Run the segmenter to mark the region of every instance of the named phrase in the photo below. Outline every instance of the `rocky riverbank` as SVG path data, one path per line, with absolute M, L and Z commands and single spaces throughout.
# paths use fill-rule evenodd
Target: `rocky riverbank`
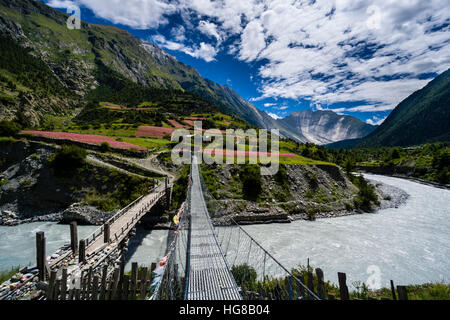
M 8 210 L 4 210 L 0 211 L 0 226 L 15 226 L 26 223 L 45 222 L 54 222 L 62 224 L 69 224 L 73 221 L 75 221 L 80 225 L 101 225 L 116 213 L 118 211 L 102 212 L 93 207 L 78 204 L 74 204 L 67 209 L 59 212 L 31 217 L 32 218 L 22 218 L 15 212 Z
M 385 167 L 381 167 L 357 166 L 358 170 L 361 172 L 387 176 L 404 179 L 439 188 L 446 189 L 450 190 L 450 184 L 442 184 L 432 181 L 423 179 L 416 177 L 413 167 L 397 166 Z
M 335 218 L 347 216 L 367 213 L 360 210 L 327 210 L 322 212 L 320 211 L 315 212 L 313 218 L 306 212 L 295 214 L 288 214 L 279 208 L 260 208 L 254 205 L 247 208 L 245 214 L 238 214 L 212 218 L 214 226 L 227 226 L 232 225 L 231 217 L 241 225 L 263 224 L 282 223 L 290 223 L 299 220 L 307 220 L 309 221 L 318 219 Z M 398 188 L 373 180 L 368 181 L 375 186 L 380 203 L 380 205 L 372 207 L 372 212 L 392 208 L 398 208 L 406 202 L 409 196 L 406 192 Z M 309 205 L 302 201 L 294 202 L 299 207 Z
M 151 178 L 136 175 L 124 170 L 109 166 L 103 166 L 87 158 L 83 167 L 77 169 L 76 173 L 64 174 L 56 172 L 51 159 L 59 148 L 41 143 L 12 139 L 0 141 L 0 225 L 12 226 L 24 223 L 41 222 L 55 222 L 68 223 L 75 221 L 82 225 L 100 225 L 115 213 L 114 209 L 122 207 L 133 200 L 136 195 L 145 194 L 154 182 Z

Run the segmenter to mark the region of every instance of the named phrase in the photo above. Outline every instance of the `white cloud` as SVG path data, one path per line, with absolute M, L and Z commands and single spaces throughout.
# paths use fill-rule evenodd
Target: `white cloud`
M 176 41 L 181 42 L 186 41 L 185 30 L 184 26 L 177 26 L 179 27 L 174 27 L 171 32 L 172 35 Z
M 216 39 L 219 44 L 222 40 L 222 36 L 219 33 L 217 29 L 217 25 L 214 24 L 207 21 L 200 21 L 199 24 L 198 29 L 204 34 L 208 36 L 211 36 Z
M 92 10 L 97 16 L 108 20 L 114 23 L 129 26 L 138 29 L 145 29 L 156 28 L 161 25 L 165 25 L 169 22 L 166 16 L 174 13 L 178 10 L 176 5 L 163 0 L 129 0 L 125 1 L 115 0 L 75 0 L 71 1 L 67 0 L 50 0 L 47 5 L 60 8 L 65 8 L 72 4 L 86 7 Z
M 152 36 L 152 40 L 158 45 L 162 47 L 170 50 L 174 50 L 184 52 L 184 53 L 196 58 L 202 59 L 208 62 L 214 61 L 217 54 L 217 49 L 211 45 L 203 42 L 200 43 L 200 46 L 196 46 L 190 47 L 182 43 L 179 43 L 167 40 L 164 36 L 160 35 Z
M 266 43 L 264 33 L 262 27 L 258 21 L 251 21 L 246 27 L 243 32 L 241 39 L 239 58 L 243 60 L 251 61 L 257 59 L 261 51 L 266 47 Z
M 377 125 L 377 126 L 382 124 L 387 118 L 388 117 L 380 117 L 382 118 L 378 117 L 373 117 L 373 119 L 369 119 L 365 122 L 368 124 L 373 125 Z
M 356 112 L 390 111 L 403 99 L 426 84 L 427 80 L 419 80 L 418 76 L 424 73 L 440 73 L 450 68 L 450 13 L 447 0 L 301 0 L 295 1 L 277 0 L 157 0 L 72 0 L 91 9 L 100 17 L 136 28 L 157 28 L 168 23 L 168 16 L 178 12 L 184 20 L 185 30 L 177 29 L 173 33 L 173 41 L 167 40 L 159 44 L 166 48 L 177 50 L 206 61 L 213 61 L 220 50 L 233 55 L 242 61 L 263 63 L 257 72 L 262 81 L 259 87 L 260 95 L 252 100 L 258 101 L 268 98 L 306 99 L 325 107 L 336 102 L 364 102 L 373 107 L 360 108 Z M 186 30 L 197 30 L 211 39 L 187 44 Z M 51 5 L 67 5 L 68 0 L 50 0 Z
M 338 102 L 365 101 L 376 104 L 376 111 L 391 110 L 403 99 L 426 84 L 427 80 L 418 80 L 418 75 L 425 73 L 439 73 L 445 71 L 450 65 L 450 49 L 448 32 L 427 33 L 431 28 L 447 22 L 450 18 L 447 8 L 448 2 L 439 0 L 431 1 L 363 1 L 355 0 L 330 1 L 326 0 L 291 2 L 275 0 L 270 2 L 266 11 L 258 18 L 265 30 L 265 36 L 273 40 L 257 55 L 253 55 L 254 60 L 267 59 L 267 63 L 260 68 L 259 73 L 265 80 L 260 89 L 262 99 L 277 97 L 297 99 L 304 98 L 323 104 L 330 104 Z M 367 28 L 374 25 L 375 19 L 380 22 L 377 28 Z M 407 76 L 400 79 L 393 77 L 401 74 Z M 374 5 L 377 10 L 367 10 Z M 430 47 L 441 48 L 430 51 Z

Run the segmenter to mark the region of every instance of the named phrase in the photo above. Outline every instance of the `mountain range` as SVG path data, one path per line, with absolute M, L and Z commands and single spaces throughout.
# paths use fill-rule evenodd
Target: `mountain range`
M 282 136 L 304 143 L 326 144 L 348 139 L 358 139 L 380 130 L 351 116 L 338 115 L 330 111 L 305 111 L 295 112 L 283 119 L 274 119 L 266 112 L 258 109 L 229 87 L 204 78 L 193 68 L 184 64 L 154 44 L 134 37 L 128 32 L 113 26 L 97 25 L 82 22 L 81 30 L 71 30 L 65 25 L 69 16 L 39 1 L 29 0 L 0 0 L 0 37 L 13 40 L 17 47 L 3 39 L 1 48 L 2 57 L 10 56 L 0 63 L 0 119 L 12 119 L 19 109 L 33 125 L 37 125 L 49 114 L 59 115 L 70 113 L 84 102 L 95 91 L 102 91 L 104 78 L 100 74 L 117 73 L 121 77 L 145 88 L 191 93 L 225 113 L 236 116 L 254 126 L 267 129 L 279 129 Z M 117 78 L 109 77 L 109 92 L 113 91 Z M 416 103 L 416 99 L 408 104 Z
M 450 69 L 449 69 L 430 82 L 422 89 L 415 92 L 400 103 L 387 118 L 377 129 L 367 136 L 361 139 L 357 139 L 342 141 L 329 145 L 329 147 L 336 148 L 355 148 L 393 146 L 409 146 L 435 142 L 450 141 Z

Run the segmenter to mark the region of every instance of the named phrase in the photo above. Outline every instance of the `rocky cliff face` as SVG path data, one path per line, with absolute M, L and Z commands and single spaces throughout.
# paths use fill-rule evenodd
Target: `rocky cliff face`
M 357 194 L 358 190 L 346 177 L 338 166 L 313 166 L 293 165 L 285 166 L 284 178 L 267 176 L 262 178 L 262 192 L 258 201 L 249 200 L 244 197 L 242 191 L 242 182 L 239 177 L 239 166 L 223 166 L 214 171 L 217 176 L 212 180 L 220 182 L 213 194 L 222 206 L 221 213 L 225 216 L 214 218 L 216 224 L 227 224 L 229 215 L 242 224 L 249 223 L 287 222 L 297 219 L 312 219 L 322 217 L 345 215 L 353 210 L 352 203 Z
M 102 212 L 93 208 L 104 199 L 112 199 L 114 192 L 119 191 L 116 200 L 119 207 L 123 207 L 140 195 L 145 194 L 153 183 L 151 179 L 137 177 L 131 178 L 126 172 L 100 165 L 95 162 L 88 161 L 85 166 L 74 174 L 66 175 L 60 175 L 56 173 L 49 160 L 56 148 L 49 145 L 25 141 L 1 140 L 0 145 L 0 224 L 10 222 L 25 222 L 40 221 L 39 217 L 48 216 L 58 221 L 62 216 L 64 223 L 71 219 L 86 224 L 97 224 L 108 218 L 113 209 Z M 128 194 L 128 190 L 133 189 L 137 184 L 138 188 L 137 193 Z M 71 206 L 75 203 L 82 203 L 82 205 Z

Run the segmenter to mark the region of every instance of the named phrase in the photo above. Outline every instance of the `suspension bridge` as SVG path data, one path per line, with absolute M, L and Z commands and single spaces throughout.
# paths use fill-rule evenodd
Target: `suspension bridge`
M 179 222 L 164 262 L 164 273 L 160 282 L 153 295 L 154 299 L 161 299 L 174 300 L 180 299 L 191 300 L 232 300 L 255 299 L 320 299 L 317 295 L 305 285 L 304 279 L 297 277 L 281 264 L 241 227 L 236 223 L 230 227 L 214 227 L 210 218 L 223 215 L 225 211 L 214 197 L 209 193 L 200 170 L 197 159 L 194 155 L 192 163 L 186 201 L 179 213 Z
M 280 263 L 241 227 L 236 223 L 230 227 L 214 227 L 211 218 L 222 215 L 224 211 L 220 204 L 208 191 L 197 162 L 197 157 L 193 156 L 185 201 L 178 213 L 174 218 L 174 229 L 170 233 L 166 256 L 149 271 L 146 267 L 140 270 L 134 262 L 131 276 L 124 274 L 124 255 L 129 240 L 135 233 L 136 224 L 153 207 L 164 200 L 166 205 L 170 202 L 171 186 L 168 180 L 117 213 L 88 238 L 77 241 L 76 225 L 71 224 L 71 243 L 66 245 L 48 260 L 45 253 L 45 235 L 39 232 L 36 239 L 37 263 L 34 275 L 25 281 L 22 286 L 34 281 L 40 285 L 42 295 L 36 299 L 109 299 L 127 299 L 131 297 L 150 300 L 231 300 L 254 299 L 320 299 L 306 284 L 302 276 L 293 274 Z M 1 299 L 21 298 L 15 289 Z

